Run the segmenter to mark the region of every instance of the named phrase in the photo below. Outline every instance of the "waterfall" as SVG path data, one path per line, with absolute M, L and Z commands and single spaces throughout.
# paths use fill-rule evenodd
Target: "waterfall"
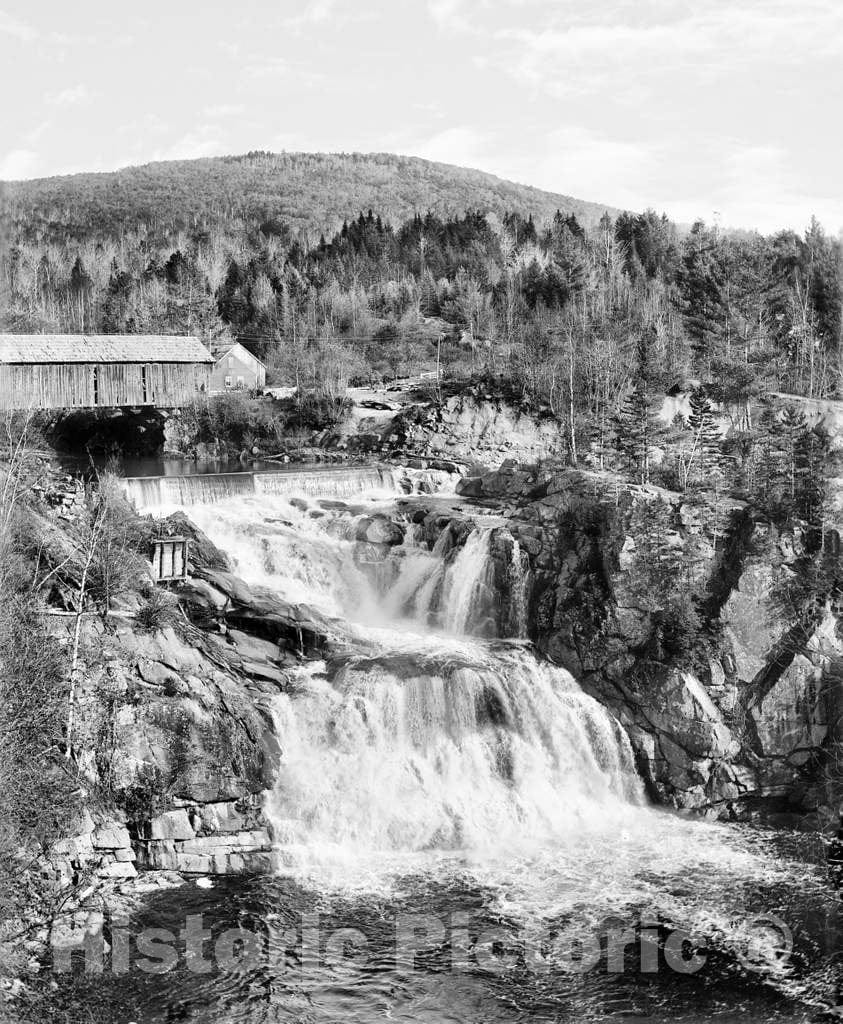
M 402 471 L 369 469 L 287 474 L 233 474 L 250 482 L 252 490 L 224 501 L 213 500 L 189 507 L 190 518 L 233 558 L 240 576 L 345 620 L 353 652 L 330 663 L 311 663 L 297 669 L 289 691 L 275 698 L 274 715 L 283 753 L 278 778 L 268 806 L 279 851 L 288 866 L 309 870 L 317 862 L 371 862 L 374 855 L 429 855 L 432 851 L 481 851 L 528 843 L 564 843 L 638 807 L 643 798 L 628 739 L 620 724 L 562 669 L 538 661 L 528 646 L 514 641 L 487 641 L 470 635 L 500 629 L 496 578 L 506 572 L 525 595 L 525 557 L 499 524 L 480 521 L 463 540 L 459 520 L 450 521 L 429 550 L 421 527 L 406 522 L 403 542 L 385 549 L 386 568 L 357 563 L 359 517 L 394 514 L 394 495 L 408 486 Z M 313 495 L 360 494 L 354 507 L 319 499 Z M 519 631 L 524 625 L 524 603 L 516 601 L 514 620 Z M 177 486 L 191 490 L 195 478 L 183 478 Z M 503 551 L 511 551 L 510 562 L 498 564 Z M 429 486 L 430 477 L 409 482 Z
M 397 580 L 394 589 L 422 622 L 437 623 L 450 634 L 503 635 L 511 637 L 527 637 L 527 605 L 529 589 L 529 559 L 507 530 L 481 522 L 461 546 L 452 551 L 453 537 L 450 525 L 440 536 L 430 556 L 416 555 L 409 557 Z M 500 584 L 496 584 L 493 560 L 493 544 L 497 535 L 512 543 L 506 582 L 506 594 L 500 593 Z M 414 602 L 408 598 L 408 590 L 417 592 Z
M 474 850 L 529 841 L 561 840 L 603 818 L 611 808 L 643 801 L 628 739 L 618 723 L 563 670 L 540 663 L 518 645 L 484 645 L 453 641 L 436 659 L 419 649 L 396 656 L 352 659 L 329 678 L 320 664 L 301 671 L 295 694 L 278 697 L 275 713 L 285 753 L 269 809 L 278 845 L 293 866 L 300 857 L 330 860 L 358 857 L 377 851 Z
M 527 636 L 528 623 L 527 618 L 527 606 L 529 590 L 529 562 L 527 553 L 522 551 L 518 539 L 513 540 L 509 577 L 509 593 L 510 597 L 509 612 L 509 635 L 515 637 L 523 637 Z
M 211 540 L 230 555 L 243 579 L 332 614 L 337 629 L 329 658 L 286 669 L 287 686 L 270 700 L 280 754 L 277 775 L 264 803 L 281 872 L 297 876 L 296 884 L 281 883 L 284 902 L 302 892 L 308 907 L 364 907 L 363 922 L 388 921 L 391 912 L 462 914 L 479 905 L 489 921 L 517 929 L 538 950 L 551 932 L 563 950 L 583 941 L 604 921 L 676 923 L 687 935 L 711 938 L 711 949 L 743 951 L 746 942 L 767 942 L 773 964 L 776 945 L 752 929 L 765 892 L 778 908 L 779 894 L 813 884 L 804 864 L 781 860 L 774 844 L 726 826 L 682 818 L 647 806 L 626 731 L 566 670 L 540 661 L 522 637 L 528 630 L 529 561 L 504 520 L 467 523 L 453 516 L 430 548 L 431 518 L 417 516 L 418 503 L 396 504 L 397 494 L 442 486 L 447 480 L 394 468 L 366 468 L 126 481 L 140 506 L 164 511 L 180 501 Z M 369 527 L 384 516 L 402 527 L 403 540 L 384 523 L 383 542 L 369 541 Z M 442 1019 L 480 1019 L 475 1002 L 466 1013 L 444 1011 Z M 550 978 L 554 1015 L 561 1004 L 556 973 Z M 600 972 L 576 980 L 578 997 Z M 510 633 L 509 640 L 487 639 L 497 631 Z M 378 1008 L 385 987 L 377 980 Z M 330 989 L 340 987 L 332 967 Z M 581 1004 L 568 1000 L 576 1017 Z
M 477 528 L 469 535 L 447 572 L 442 599 L 442 618 L 449 631 L 459 634 L 468 633 L 486 609 L 483 591 L 490 569 L 492 530 Z
M 122 484 L 127 495 L 139 511 L 160 506 L 187 506 L 211 504 L 225 499 L 254 493 L 254 474 L 246 472 L 213 473 L 182 476 L 137 477 L 123 479 Z
M 344 468 L 314 468 L 293 470 L 281 468 L 276 471 L 254 471 L 126 478 L 122 482 L 126 494 L 140 511 L 164 507 L 202 506 L 248 495 L 281 495 L 335 498 L 339 499 L 367 493 L 381 492 L 385 495 L 420 493 L 432 493 L 452 483 L 460 474 L 443 470 L 419 470 L 385 466 L 363 466 Z

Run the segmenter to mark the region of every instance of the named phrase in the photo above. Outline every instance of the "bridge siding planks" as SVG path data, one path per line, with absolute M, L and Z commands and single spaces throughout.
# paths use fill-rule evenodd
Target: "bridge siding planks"
M 186 404 L 195 398 L 199 391 L 208 391 L 212 364 L 194 363 L 56 363 L 0 364 L 0 409 L 44 409 L 140 406 L 174 407 Z M 143 378 L 144 366 L 146 370 L 146 387 Z

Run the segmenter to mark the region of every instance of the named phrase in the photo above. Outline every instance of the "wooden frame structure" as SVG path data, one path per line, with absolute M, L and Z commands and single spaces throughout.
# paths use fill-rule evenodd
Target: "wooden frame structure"
M 155 582 L 182 580 L 186 579 L 189 551 L 189 540 L 181 536 L 165 537 L 153 540 L 152 565 Z
M 199 394 L 208 392 L 214 359 L 202 343 L 194 337 L 134 335 L 24 335 L 0 334 L 0 409 L 60 409 L 133 407 L 146 406 L 169 408 L 187 404 Z

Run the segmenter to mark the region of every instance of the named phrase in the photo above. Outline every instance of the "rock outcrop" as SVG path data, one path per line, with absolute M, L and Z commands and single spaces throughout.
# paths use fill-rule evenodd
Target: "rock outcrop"
M 836 610 L 828 608 L 804 636 L 804 618 L 780 600 L 803 555 L 801 536 L 755 519 L 736 501 L 717 509 L 718 544 L 700 522 L 700 509 L 677 493 L 628 485 L 607 474 L 522 467 L 508 461 L 497 472 L 463 480 L 460 493 L 501 503 L 509 516 L 508 530 L 529 558 L 529 617 L 531 638 L 548 657 L 570 669 L 586 690 L 610 707 L 629 732 L 643 776 L 652 795 L 661 802 L 720 816 L 744 816 L 765 808 L 770 811 L 812 812 L 827 798 L 822 780 L 831 726 L 839 717 L 843 647 Z M 666 504 L 672 521 L 664 541 L 689 565 L 708 590 L 708 625 L 694 651 L 667 651 L 663 646 L 659 595 L 642 593 L 641 582 L 632 575 L 636 547 L 629 524 L 637 504 L 658 499 Z
M 85 766 L 88 777 L 110 795 L 108 816 L 94 825 L 89 817 L 80 834 L 61 843 L 53 852 L 54 869 L 65 881 L 76 881 L 87 872 L 102 878 L 133 878 L 138 868 L 197 873 L 221 873 L 265 870 L 270 863 L 271 839 L 263 810 L 263 793 L 272 786 L 279 753 L 271 715 L 271 698 L 286 682 L 281 668 L 284 658 L 277 646 L 234 631 L 220 639 L 170 625 L 151 634 L 138 631 L 126 621 L 107 631 L 96 618 L 85 621 L 81 648 L 90 654 L 79 695 L 80 747 L 96 751 Z
M 354 417 L 339 431 L 324 431 L 316 440 L 324 447 L 350 453 L 373 453 L 460 461 L 492 468 L 509 458 L 524 462 L 550 458 L 563 453 L 565 449 L 564 432 L 559 422 L 546 410 L 535 411 L 522 407 L 513 395 L 472 388 L 445 395 L 441 402 L 428 398 L 413 401 L 394 413 Z

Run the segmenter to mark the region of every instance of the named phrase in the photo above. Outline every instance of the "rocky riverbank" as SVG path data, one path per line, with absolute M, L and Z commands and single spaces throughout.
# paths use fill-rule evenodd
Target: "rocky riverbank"
M 659 802 L 716 816 L 737 817 L 777 813 L 829 818 L 838 794 L 833 757 L 843 696 L 840 667 L 843 644 L 838 610 L 832 603 L 818 610 L 806 631 L 802 607 L 788 608 L 783 596 L 805 567 L 800 530 L 780 528 L 753 515 L 737 500 L 712 509 L 662 489 L 631 486 L 607 474 L 522 467 L 510 462 L 496 472 L 463 480 L 457 489 L 471 499 L 499 503 L 508 515 L 506 528 L 529 558 L 528 617 L 531 638 L 550 659 L 568 668 L 588 691 L 611 709 L 628 730 L 651 795 Z M 707 623 L 694 623 L 679 648 L 667 649 L 665 596 L 642 591 L 640 573 L 636 574 L 635 520 L 643 506 L 656 502 L 665 516 L 664 545 L 678 561 L 693 567 L 693 584 L 707 595 Z
M 395 513 L 357 516 L 353 541 L 362 572 L 393 573 L 409 532 L 444 559 L 456 557 L 482 519 L 495 523 L 490 540 L 491 567 L 478 598 L 477 636 L 511 636 L 523 631 L 542 655 L 563 666 L 625 726 L 651 799 L 710 817 L 778 819 L 821 826 L 840 795 L 834 749 L 840 742 L 842 643 L 838 608 L 831 600 L 806 618 L 801 607 L 787 607 L 809 562 L 800 528 L 776 526 L 734 500 L 721 499 L 713 506 L 664 489 L 634 486 L 611 474 L 565 469 L 551 457 L 557 442 L 538 425 L 519 435 L 509 412 L 495 411 L 483 450 L 475 398 L 469 396 L 412 426 L 419 413 L 403 414 L 408 433 L 394 442 L 402 452 L 413 443 L 422 454 L 401 456 L 401 464 L 454 470 L 462 452 L 483 452 L 496 469 L 467 476 L 457 485 L 459 499 L 398 498 Z M 366 653 L 340 622 L 239 578 L 225 555 L 181 513 L 154 529 L 191 538 L 188 578 L 161 602 L 151 599 L 147 569 L 106 612 L 85 610 L 81 618 L 76 751 L 86 783 L 82 812 L 70 833 L 36 858 L 32 871 L 60 897 L 61 913 L 32 925 L 35 944 L 51 926 L 54 940 L 70 944 L 101 933 L 103 905 L 192 878 L 274 870 L 273 832 L 263 810 L 284 743 L 273 717 L 273 700 L 291 687 L 292 668 L 317 655 L 335 665 Z M 68 651 L 76 621 L 71 533 L 86 508 L 82 486 L 64 477 L 40 488 L 37 514 L 47 572 L 57 571 L 48 617 L 50 633 Z M 641 567 L 655 550 L 656 564 L 684 564 L 687 589 L 705 595 L 699 618 L 682 618 Z M 122 512 L 145 538 L 150 526 L 126 507 Z M 504 449 L 541 459 L 499 463 Z M 642 522 L 659 531 L 657 547 L 642 532 Z

